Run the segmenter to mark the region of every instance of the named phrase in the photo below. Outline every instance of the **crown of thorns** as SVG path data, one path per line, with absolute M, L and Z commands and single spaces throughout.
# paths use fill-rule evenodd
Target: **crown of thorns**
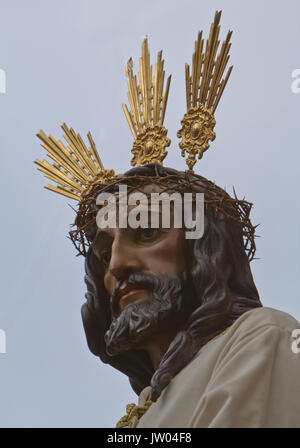
M 181 193 L 192 192 L 204 192 L 204 201 L 205 207 L 211 207 L 217 212 L 221 214 L 239 228 L 243 239 L 244 248 L 249 260 L 253 261 L 256 249 L 255 238 L 255 231 L 257 226 L 252 225 L 250 218 L 250 214 L 253 204 L 245 200 L 238 199 L 234 190 L 234 197 L 231 197 L 225 190 L 203 177 L 187 172 L 176 172 L 175 170 L 166 168 L 160 173 L 155 169 L 156 175 L 150 175 L 137 174 L 129 175 L 124 175 L 118 178 L 109 180 L 104 184 L 97 184 L 93 185 L 88 193 L 81 201 L 78 208 L 75 221 L 69 234 L 71 240 L 80 255 L 86 256 L 88 249 L 92 243 L 95 235 L 96 223 L 96 215 L 99 209 L 96 205 L 96 200 L 98 195 L 103 192 L 114 192 L 119 185 L 123 184 L 127 185 L 128 193 L 141 190 L 145 185 L 152 184 L 158 185 L 161 193 L 175 191 Z

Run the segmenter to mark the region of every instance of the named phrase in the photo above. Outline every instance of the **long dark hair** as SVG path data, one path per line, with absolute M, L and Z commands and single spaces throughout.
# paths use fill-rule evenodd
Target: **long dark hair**
M 231 325 L 239 316 L 253 308 L 262 306 L 253 280 L 240 226 L 235 225 L 234 221 L 212 206 L 206 206 L 205 211 L 205 226 L 203 238 L 192 240 L 187 240 L 187 249 L 190 253 L 190 269 L 195 296 L 199 304 L 189 317 L 183 330 L 178 333 L 165 354 L 155 373 L 148 354 L 145 350 L 131 350 L 115 356 L 109 356 L 106 352 L 104 336 L 111 323 L 111 318 L 108 294 L 104 287 L 104 268 L 93 252 L 91 246 L 87 253 L 86 260 L 86 274 L 85 279 L 87 287 L 86 302 L 82 307 L 82 316 L 89 349 L 104 362 L 111 365 L 128 376 L 132 387 L 138 395 L 145 386 L 152 385 L 152 399 L 156 401 L 162 390 L 169 382 L 184 366 L 188 364 L 203 345 Z M 158 176 L 162 177 L 175 173 L 184 181 L 186 174 L 154 164 L 146 166 L 132 169 L 123 175 L 127 178 Z M 199 181 L 198 192 L 212 194 L 205 186 L 211 183 L 206 179 L 193 174 L 191 176 Z M 190 190 L 187 185 L 186 192 Z

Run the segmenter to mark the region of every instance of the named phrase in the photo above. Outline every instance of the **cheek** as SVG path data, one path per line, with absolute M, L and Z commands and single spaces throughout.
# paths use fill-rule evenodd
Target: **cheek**
M 164 239 L 153 247 L 149 248 L 145 257 L 148 269 L 154 273 L 164 275 L 175 275 L 183 271 L 186 267 L 186 242 L 184 238 L 184 235 L 181 229 L 173 229 Z
M 116 279 L 114 279 L 114 277 L 107 272 L 104 277 L 104 285 L 105 289 L 111 297 L 113 291 L 116 284 Z

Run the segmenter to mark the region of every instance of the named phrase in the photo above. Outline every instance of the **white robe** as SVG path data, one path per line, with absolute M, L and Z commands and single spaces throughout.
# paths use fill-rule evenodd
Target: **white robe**
M 292 331 L 300 328 L 300 324 L 291 315 L 269 308 L 264 307 L 254 309 L 243 314 L 226 332 L 202 347 L 194 359 L 174 377 L 170 384 L 165 388 L 156 403 L 153 403 L 139 421 L 137 428 L 156 428 L 249 427 L 300 427 L 300 354 L 292 352 Z M 149 395 L 149 386 L 140 393 L 139 405 L 142 405 Z

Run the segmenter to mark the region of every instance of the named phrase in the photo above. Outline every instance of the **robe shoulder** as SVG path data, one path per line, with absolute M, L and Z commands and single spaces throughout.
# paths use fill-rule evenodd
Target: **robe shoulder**
M 300 328 L 299 322 L 288 314 L 271 308 L 261 307 L 247 312 L 238 318 L 226 333 L 201 348 L 197 355 L 173 380 L 164 390 L 157 402 L 153 404 L 140 421 L 139 427 L 300 427 L 300 355 L 292 351 L 293 331 Z
M 287 313 L 279 310 L 267 307 L 260 307 L 249 311 L 240 316 L 232 326 L 232 332 L 238 332 L 240 336 L 244 336 L 249 331 L 257 329 L 261 327 L 269 326 L 273 326 L 286 331 L 291 331 L 296 328 L 300 328 L 300 324 L 294 317 Z

